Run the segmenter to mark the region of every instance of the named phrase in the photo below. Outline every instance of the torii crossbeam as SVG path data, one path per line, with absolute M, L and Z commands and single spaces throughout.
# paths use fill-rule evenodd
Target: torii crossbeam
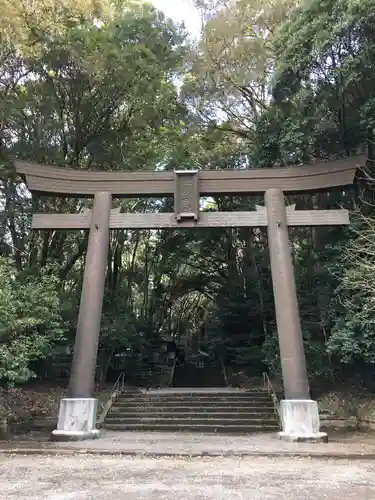
M 210 212 L 200 211 L 196 221 L 186 220 L 178 221 L 174 214 L 164 213 L 121 213 L 117 210 L 111 210 L 108 228 L 112 230 L 121 229 L 157 229 L 190 228 L 235 227 L 267 227 L 267 213 L 265 207 L 261 207 L 263 211 L 245 212 L 241 211 L 235 212 Z M 287 223 L 288 227 L 307 226 L 321 226 L 344 225 L 349 224 L 349 213 L 346 209 L 334 210 L 294 210 L 294 205 L 286 208 L 287 212 Z M 46 230 L 89 229 L 91 224 L 91 211 L 79 214 L 34 214 L 32 221 L 32 229 Z M 293 211 L 288 209 L 293 207 Z

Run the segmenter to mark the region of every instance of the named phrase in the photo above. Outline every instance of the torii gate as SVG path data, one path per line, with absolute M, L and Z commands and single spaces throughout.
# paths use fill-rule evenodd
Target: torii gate
M 329 162 L 321 162 L 299 167 L 267 169 L 235 170 L 198 170 L 125 173 L 121 172 L 95 172 L 54 167 L 15 160 L 16 171 L 25 178 L 30 192 L 42 195 L 94 198 L 93 209 L 77 214 L 33 214 L 32 229 L 46 230 L 77 229 L 89 229 L 88 246 L 68 396 L 61 401 L 57 429 L 52 433 L 58 439 L 82 439 L 98 437 L 99 432 L 96 428 L 97 400 L 92 399 L 109 242 L 109 231 L 115 229 L 142 229 L 212 227 L 267 227 L 276 314 L 285 399 L 281 403 L 282 430 L 279 434 L 280 438 L 297 441 L 306 440 L 327 440 L 327 434 L 320 432 L 318 402 L 311 400 L 296 293 L 293 265 L 288 236 L 288 226 L 321 226 L 350 224 L 348 210 L 295 210 L 295 206 L 285 207 L 284 194 L 321 191 L 352 185 L 357 167 L 364 165 L 365 158 L 356 156 Z M 200 196 L 265 194 L 265 207 L 257 206 L 255 212 L 204 212 L 199 209 Z M 174 213 L 122 213 L 111 209 L 113 197 L 157 197 L 174 195 Z

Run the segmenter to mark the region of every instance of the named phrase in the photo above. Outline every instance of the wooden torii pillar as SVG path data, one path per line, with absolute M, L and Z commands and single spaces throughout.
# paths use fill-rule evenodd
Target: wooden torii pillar
M 59 196 L 94 197 L 93 209 L 79 214 L 33 214 L 32 229 L 47 230 L 80 229 L 90 232 L 68 397 L 61 401 L 58 424 L 53 436 L 59 439 L 81 439 L 98 437 L 99 432 L 96 428 L 97 401 L 92 397 L 98 346 L 110 229 L 149 229 L 211 227 L 267 227 L 285 399 L 281 403 L 281 414 L 283 429 L 279 434 L 280 438 L 295 441 L 326 441 L 327 435 L 320 432 L 318 404 L 311 400 L 300 323 L 292 259 L 288 235 L 288 227 L 342 225 L 349 224 L 348 210 L 295 210 L 295 206 L 285 207 L 284 193 L 305 192 L 336 188 L 352 184 L 356 169 L 365 161 L 360 157 L 352 157 L 329 163 L 325 162 L 302 167 L 275 169 L 155 172 L 122 173 L 77 171 L 16 161 L 16 171 L 24 176 L 31 192 Z M 257 207 L 255 212 L 203 212 L 198 209 L 200 196 L 256 194 L 265 193 L 265 207 Z M 111 210 L 113 197 L 169 196 L 174 195 L 175 212 L 146 214 L 120 213 L 118 209 Z

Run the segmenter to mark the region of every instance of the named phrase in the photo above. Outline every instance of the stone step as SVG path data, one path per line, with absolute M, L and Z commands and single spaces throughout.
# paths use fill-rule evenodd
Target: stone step
M 266 408 L 262 407 L 258 408 L 242 408 L 226 406 L 218 407 L 209 407 L 205 408 L 199 407 L 155 407 L 151 408 L 147 407 L 121 407 L 113 406 L 110 411 L 110 414 L 126 415 L 127 414 L 145 414 L 143 413 L 152 414 L 181 414 L 185 415 L 194 414 L 233 414 L 233 413 L 241 415 L 274 415 L 275 413 L 273 408 Z
M 222 417 L 227 418 L 263 418 L 261 419 L 270 418 L 278 418 L 275 412 L 262 411 L 256 412 L 239 412 L 234 408 L 227 408 L 220 411 L 198 411 L 194 412 L 178 411 L 160 411 L 156 410 L 150 411 L 145 410 L 131 411 L 118 411 L 114 409 L 109 412 L 108 417 L 126 418 L 127 417 L 157 417 L 172 418 L 177 417 L 190 419 L 195 417 L 210 418 Z
M 218 401 L 227 402 L 231 404 L 238 402 L 267 402 L 272 400 L 269 396 L 249 397 L 233 397 L 229 398 L 225 396 L 201 396 L 188 395 L 184 396 L 136 396 L 129 398 L 123 398 L 119 395 L 118 400 L 123 399 L 127 401 L 149 401 L 153 402 L 168 401 L 174 402 L 183 401 L 197 401 L 201 402 L 208 401 Z
M 271 397 L 267 392 L 263 391 L 224 391 L 210 392 L 196 391 L 198 392 L 190 391 L 183 391 L 179 392 L 175 391 L 169 391 L 147 391 L 143 392 L 135 393 L 136 394 L 143 397 L 157 397 L 170 398 L 193 397 L 198 398 L 202 397 L 207 398 L 205 397 L 213 398 L 218 397 L 223 398 L 269 398 Z
M 163 432 L 173 432 L 212 433 L 216 434 L 220 433 L 225 434 L 249 434 L 271 432 L 276 432 L 280 430 L 278 425 L 263 424 L 259 426 L 255 425 L 232 425 L 228 423 L 225 425 L 220 425 L 216 426 L 211 424 L 190 424 L 186 422 L 182 424 L 173 424 L 169 423 L 165 424 L 156 423 L 150 424 L 141 423 L 135 424 L 108 424 L 106 423 L 101 427 L 109 430 L 126 431 Z
M 273 404 L 273 401 L 269 398 L 261 400 L 251 399 L 235 399 L 229 400 L 224 398 L 218 399 L 220 398 L 178 398 L 174 399 L 168 398 L 135 398 L 127 399 L 117 398 L 115 402 L 120 402 L 138 404 L 169 404 L 189 406 L 195 403 L 196 405 L 215 404 L 230 405 L 230 406 L 238 404 L 251 404 L 256 405 Z
M 125 398 L 130 398 L 142 396 L 142 392 L 140 391 L 135 391 L 129 392 L 131 391 L 122 392 L 120 397 Z
M 234 403 L 206 401 L 202 402 L 194 400 L 192 401 L 176 401 L 172 402 L 166 401 L 151 402 L 147 401 L 131 401 L 127 402 L 118 400 L 113 403 L 113 408 L 135 408 L 152 409 L 161 407 L 164 408 L 194 408 L 194 410 L 216 408 L 240 408 L 245 410 L 255 409 L 253 410 L 264 409 L 274 410 L 274 406 L 272 402 L 267 402 L 263 403 L 257 402 L 238 402 Z
M 244 418 L 246 417 L 239 418 L 235 416 L 229 417 L 208 416 L 196 415 L 194 417 L 178 416 L 150 416 L 137 417 L 128 417 L 108 416 L 106 420 L 106 424 L 121 424 L 125 425 L 142 424 L 160 424 L 183 425 L 185 424 L 190 425 L 210 424 L 215 426 L 228 425 L 234 426 L 241 425 L 252 425 L 256 426 L 271 425 L 278 425 L 278 420 L 275 418 L 269 418 L 265 419 L 261 418 Z
M 213 400 L 220 400 L 233 401 L 240 400 L 261 401 L 272 400 L 271 396 L 260 394 L 262 395 L 257 395 L 237 394 L 229 396 L 224 394 L 214 394 L 214 395 L 199 393 L 201 394 L 189 394 L 191 393 L 183 394 L 149 394 L 145 393 L 143 394 L 139 394 L 127 397 L 124 397 L 124 399 L 138 399 L 161 400 L 159 399 L 168 400 L 182 400 L 186 399 Z M 120 398 L 123 398 L 122 394 L 117 396 Z

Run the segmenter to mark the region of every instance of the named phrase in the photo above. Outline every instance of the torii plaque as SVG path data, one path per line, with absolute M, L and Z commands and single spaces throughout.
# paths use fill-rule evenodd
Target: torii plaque
M 16 171 L 25 178 L 30 191 L 42 195 L 94 197 L 93 209 L 79 214 L 33 214 L 32 229 L 90 229 L 88 247 L 68 397 L 61 402 L 58 424 L 54 437 L 64 439 L 80 439 L 97 437 L 99 433 L 96 429 L 96 401 L 92 398 L 109 241 L 109 231 L 115 229 L 142 229 L 209 227 L 267 227 L 285 399 L 281 403 L 283 430 L 279 436 L 289 440 L 327 440 L 326 433 L 321 433 L 317 403 L 311 400 L 298 308 L 292 259 L 288 236 L 288 226 L 315 226 L 344 225 L 349 223 L 348 210 L 295 210 L 295 206 L 285 207 L 284 194 L 328 190 L 352 185 L 357 167 L 364 164 L 365 158 L 357 156 L 329 162 L 321 162 L 299 167 L 270 169 L 181 171 L 124 173 L 120 172 L 93 172 L 68 169 L 16 161 Z M 255 212 L 206 212 L 198 210 L 200 196 L 258 194 L 265 193 L 265 207 L 257 206 Z M 175 213 L 133 214 L 111 210 L 112 197 L 154 197 L 174 195 Z

